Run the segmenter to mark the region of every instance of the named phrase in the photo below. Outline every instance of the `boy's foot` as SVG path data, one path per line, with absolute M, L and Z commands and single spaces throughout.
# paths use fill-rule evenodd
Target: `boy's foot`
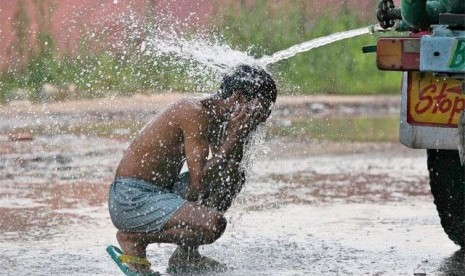
M 196 273 L 200 272 L 213 271 L 218 272 L 225 271 L 229 268 L 226 265 L 211 258 L 203 256 L 201 256 L 197 250 L 189 250 L 189 252 L 178 247 L 172 255 L 169 261 L 167 271 L 171 273 Z
M 137 234 L 126 233 L 122 231 L 117 231 L 117 239 L 125 256 L 122 261 L 127 268 L 132 271 L 143 275 L 145 274 L 150 275 L 155 272 L 153 272 L 150 267 L 150 263 L 145 259 L 145 255 L 146 245 L 141 243 L 139 238 Z

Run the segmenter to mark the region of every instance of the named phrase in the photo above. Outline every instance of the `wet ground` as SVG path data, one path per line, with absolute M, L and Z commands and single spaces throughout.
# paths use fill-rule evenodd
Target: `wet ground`
M 233 269 L 220 275 L 465 275 L 465 255 L 447 237 L 441 228 L 427 181 L 426 156 L 425 151 L 411 150 L 391 141 L 348 141 L 277 137 L 268 137 L 265 148 L 257 154 L 247 185 L 227 214 L 229 223 L 225 234 L 215 243 L 201 248 L 201 252 L 225 262 Z M 107 190 L 117 164 L 134 131 L 131 126 L 140 126 L 157 111 L 177 97 L 140 97 L 131 98 L 38 105 L 16 103 L 0 108 L 0 242 L 2 275 L 122 275 L 104 250 L 107 244 L 116 244 L 115 229 L 110 222 L 106 206 Z M 336 97 L 314 98 L 285 98 L 278 103 L 271 126 L 287 125 L 294 120 L 350 116 L 390 117 L 399 111 L 396 97 L 378 98 L 374 97 L 354 98 Z M 157 270 L 164 271 L 174 245 L 149 245 L 148 256 Z

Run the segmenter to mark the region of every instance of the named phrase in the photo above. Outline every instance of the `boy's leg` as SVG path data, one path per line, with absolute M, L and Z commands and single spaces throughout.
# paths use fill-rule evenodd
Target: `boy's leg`
M 227 211 L 231 205 L 234 199 L 240 191 L 245 182 L 245 172 L 241 168 L 239 164 L 235 163 L 230 163 L 225 166 L 225 169 L 212 172 L 209 178 L 211 188 L 208 194 L 208 197 L 202 201 L 202 205 L 209 207 L 223 213 Z
M 220 169 L 209 172 L 208 179 L 212 188 L 208 193 L 208 197 L 202 200 L 202 205 L 214 210 L 224 213 L 231 205 L 233 200 L 240 190 L 245 182 L 245 174 L 240 168 L 238 164 L 234 164 L 230 163 L 223 167 L 224 169 L 220 170 Z M 201 260 L 199 263 L 200 268 L 210 268 L 225 269 L 224 265 L 212 259 L 200 255 L 198 251 L 198 245 L 194 245 L 185 244 L 179 246 L 172 255 L 169 262 L 170 267 L 176 266 L 180 263 L 183 263 L 189 267 L 189 259 L 197 260 Z
M 165 225 L 161 232 L 142 233 L 118 231 L 117 235 L 117 239 L 124 253 L 125 254 L 145 258 L 147 245 L 151 243 L 172 243 L 177 244 L 182 248 L 198 248 L 199 245 L 212 243 L 222 235 L 226 227 L 226 221 L 221 213 L 212 210 L 196 203 L 188 202 L 183 205 Z M 147 268 L 142 266 L 134 265 L 131 267 L 138 272 L 147 272 Z M 183 262 L 188 261 L 189 256 L 177 256 L 184 258 Z

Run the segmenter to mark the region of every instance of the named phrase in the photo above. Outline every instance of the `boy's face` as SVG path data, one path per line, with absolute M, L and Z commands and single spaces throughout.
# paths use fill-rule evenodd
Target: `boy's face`
M 261 99 L 255 99 L 251 101 L 252 108 L 254 115 L 251 120 L 254 120 L 257 125 L 266 121 L 270 115 L 272 109 L 273 103 L 271 100 L 263 98 L 259 98 Z

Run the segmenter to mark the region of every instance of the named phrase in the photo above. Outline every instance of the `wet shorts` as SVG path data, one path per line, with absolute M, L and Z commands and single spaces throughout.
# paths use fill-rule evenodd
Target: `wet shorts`
M 117 177 L 111 185 L 109 193 L 109 209 L 110 217 L 115 227 L 120 230 L 134 232 L 157 232 L 161 230 L 169 219 L 188 201 L 184 199 L 187 189 L 189 178 L 188 172 L 180 175 L 179 180 L 173 185 L 173 189 L 169 190 L 155 185 L 154 183 L 130 177 Z

